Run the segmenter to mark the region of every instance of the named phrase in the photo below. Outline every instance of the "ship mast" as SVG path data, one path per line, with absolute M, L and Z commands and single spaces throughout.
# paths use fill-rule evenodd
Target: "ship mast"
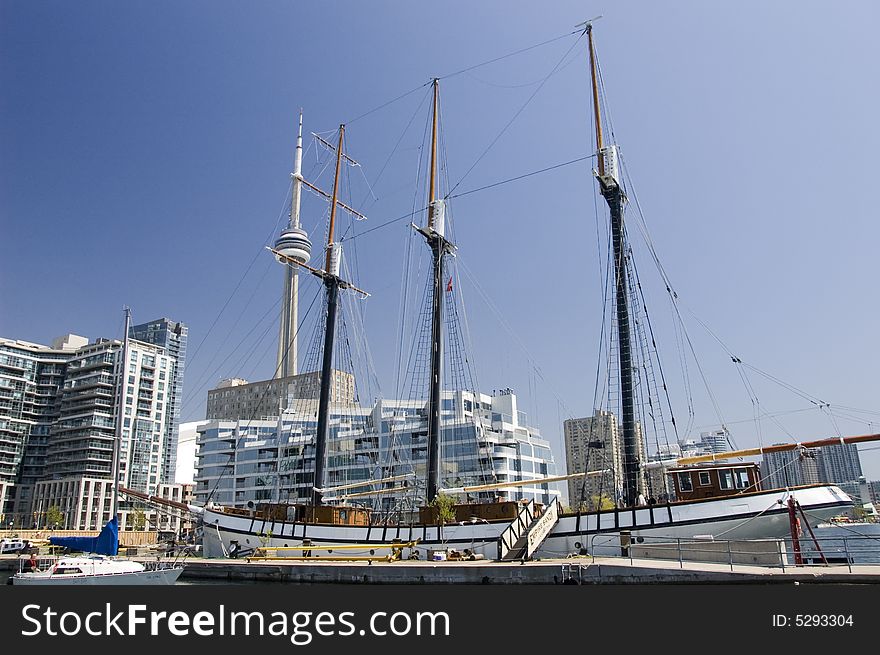
M 629 302 L 629 284 L 626 267 L 627 245 L 625 241 L 624 223 L 623 219 L 625 196 L 621 188 L 618 164 L 618 153 L 616 144 L 604 145 L 603 138 L 599 95 L 598 70 L 592 32 L 592 24 L 588 23 L 585 30 L 588 35 L 594 114 L 596 128 L 597 176 L 602 194 L 609 208 L 614 262 L 615 300 L 618 342 L 623 442 L 624 502 L 628 505 L 635 505 L 639 494 L 640 453 L 635 416 L 633 370 Z
M 333 350 L 340 283 L 341 244 L 334 243 L 334 231 L 344 133 L 344 125 L 340 125 L 336 157 L 335 174 L 331 202 L 329 227 L 323 280 L 327 291 L 327 307 L 320 386 L 319 403 L 315 444 L 315 464 L 313 502 L 315 506 L 321 505 L 323 493 L 319 489 L 323 487 L 327 435 L 328 431 L 330 391 L 331 386 Z
M 454 248 L 445 237 L 445 205 L 443 200 L 437 198 L 437 161 L 439 94 L 439 81 L 435 78 L 433 82 L 433 102 L 432 135 L 429 178 L 427 224 L 425 229 L 416 228 L 425 238 L 432 252 L 433 262 L 431 349 L 430 384 L 428 406 L 427 462 L 426 502 L 431 503 L 436 497 L 439 486 L 442 371 L 443 339 L 442 329 L 444 297 L 444 256 Z
M 123 345 L 119 357 L 119 378 L 117 388 L 118 398 L 113 455 L 112 475 L 113 483 L 113 495 L 110 520 L 118 518 L 119 474 L 119 464 L 122 439 L 125 400 L 125 380 L 127 375 L 129 346 L 129 333 L 131 317 L 131 311 L 129 307 L 125 307 L 124 332 Z
M 337 206 L 361 219 L 367 218 L 340 201 L 338 197 L 341 162 L 345 160 L 353 165 L 358 164 L 342 152 L 345 127 L 343 123 L 339 128 L 338 143 L 335 147 L 331 144 L 324 142 L 330 149 L 335 149 L 336 156 L 334 180 L 332 194 L 328 194 L 309 182 L 299 177 L 300 182 L 321 195 L 330 199 L 331 207 L 324 266 L 323 270 L 308 266 L 293 248 L 268 248 L 280 262 L 291 264 L 293 268 L 303 268 L 322 280 L 327 291 L 327 299 L 325 329 L 320 380 L 319 402 L 315 442 L 315 467 L 312 500 L 314 506 L 321 506 L 324 487 L 323 482 L 329 421 L 330 392 L 332 384 L 334 342 L 339 293 L 339 289 L 350 289 L 366 297 L 370 295 L 339 276 L 342 254 L 342 243 L 334 241 Z

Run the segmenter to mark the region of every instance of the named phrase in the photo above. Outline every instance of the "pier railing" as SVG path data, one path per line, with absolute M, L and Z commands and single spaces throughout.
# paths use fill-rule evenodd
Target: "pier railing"
M 744 540 L 723 540 L 708 538 L 635 537 L 625 533 L 612 535 L 596 534 L 591 537 L 588 549 L 579 554 L 593 556 L 619 556 L 629 559 L 632 564 L 637 560 L 674 560 L 684 569 L 685 562 L 714 563 L 726 565 L 733 571 L 736 566 L 754 566 L 779 568 L 784 571 L 788 569 L 818 567 L 845 567 L 851 573 L 853 565 L 880 565 L 880 537 L 868 535 L 855 535 L 844 537 L 817 537 L 818 549 L 815 543 L 801 543 L 802 564 L 796 564 L 791 542 L 783 539 Z

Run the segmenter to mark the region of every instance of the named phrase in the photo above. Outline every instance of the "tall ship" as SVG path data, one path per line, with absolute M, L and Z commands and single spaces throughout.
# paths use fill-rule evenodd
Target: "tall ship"
M 620 543 L 646 539 L 710 537 L 733 540 L 783 537 L 789 534 L 793 507 L 799 507 L 808 524 L 815 525 L 852 507 L 852 499 L 835 485 L 821 484 L 762 490 L 756 468 L 740 458 L 777 450 L 873 441 L 880 435 L 845 437 L 652 463 L 645 456 L 645 434 L 656 419 L 663 399 L 646 388 L 641 377 L 654 356 L 644 337 L 646 329 L 626 231 L 627 194 L 616 143 L 607 142 L 592 24 L 586 23 L 581 36 L 588 40 L 595 141 L 595 180 L 609 213 L 608 342 L 614 346 L 607 380 L 614 391 L 614 414 L 622 441 L 619 466 L 600 460 L 594 468 L 557 476 L 541 450 L 548 444 L 518 421 L 514 394 L 485 395 L 449 384 L 456 357 L 445 357 L 456 344 L 451 264 L 457 248 L 450 237 L 447 202 L 439 192 L 438 136 L 439 82 L 434 80 L 424 224 L 413 227 L 431 255 L 422 316 L 426 343 L 422 360 L 427 384 L 420 397 L 362 407 L 354 395 L 343 399 L 338 320 L 342 294 L 367 295 L 347 280 L 341 267 L 343 245 L 335 238 L 336 208 L 355 211 L 339 200 L 340 166 L 350 158 L 343 152 L 345 125 L 340 125 L 334 146 L 335 170 L 332 193 L 320 193 L 329 200 L 329 224 L 321 268 L 308 265 L 312 247 L 296 218 L 272 251 L 288 268 L 285 290 L 296 286 L 295 276 L 300 269 L 317 277 L 323 286 L 322 333 L 314 351 L 317 391 L 313 398 L 297 401 L 274 422 L 216 425 L 210 439 L 203 438 L 201 467 L 213 466 L 212 487 L 200 508 L 205 556 L 234 556 L 260 549 L 319 555 L 339 549 L 354 557 L 384 555 L 423 558 L 431 551 L 452 548 L 490 559 L 550 558 L 588 552 L 620 552 Z M 606 487 L 611 502 L 564 511 L 553 485 L 564 480 L 600 480 L 614 472 Z M 222 485 L 222 480 L 242 470 L 231 464 L 243 451 L 251 453 L 250 469 L 272 473 L 252 495 Z M 296 310 L 284 306 L 278 364 L 295 373 L 296 352 L 290 330 L 296 326 Z M 495 462 L 505 449 L 530 447 L 531 472 L 500 474 Z M 672 495 L 652 487 L 657 476 L 676 485 Z M 303 181 L 298 163 L 294 174 L 295 204 Z M 296 161 L 301 160 L 301 128 Z M 360 468 L 340 460 L 363 462 Z

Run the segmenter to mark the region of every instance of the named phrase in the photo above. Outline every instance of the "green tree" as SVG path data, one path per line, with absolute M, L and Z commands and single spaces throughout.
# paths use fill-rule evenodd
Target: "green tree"
M 129 518 L 133 531 L 144 531 L 146 524 L 146 515 L 142 509 L 138 508 L 131 512 Z
M 614 501 L 604 494 L 602 495 L 592 495 L 590 501 L 591 510 L 601 510 L 614 509 L 615 505 Z
M 455 502 L 454 497 L 439 493 L 430 504 L 433 507 L 437 508 L 437 513 L 438 521 L 441 526 L 455 519 L 455 513 L 454 508 Z
M 56 529 L 64 523 L 64 514 L 58 506 L 53 505 L 47 509 L 45 516 L 46 526 L 50 528 Z

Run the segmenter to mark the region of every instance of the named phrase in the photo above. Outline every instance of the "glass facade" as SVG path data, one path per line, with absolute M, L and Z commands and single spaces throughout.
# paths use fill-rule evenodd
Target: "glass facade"
M 214 420 L 199 428 L 195 497 L 196 501 L 246 507 L 248 502 L 308 502 L 314 483 L 314 456 L 315 408 L 299 406 L 296 412 L 286 412 L 278 420 Z M 423 403 L 381 400 L 372 408 L 341 407 L 331 412 L 326 464 L 325 499 L 344 499 L 331 488 L 372 479 L 409 475 L 407 479 L 384 483 L 386 495 L 348 498 L 344 500 L 386 511 L 403 506 L 414 507 L 424 502 L 427 452 L 427 419 Z M 521 412 L 491 412 L 492 405 L 510 403 L 512 394 L 491 397 L 467 392 L 445 393 L 441 426 L 441 488 L 450 488 L 545 477 L 557 474 L 549 445 L 533 428 L 510 422 L 511 416 L 526 419 Z M 459 499 L 468 501 L 532 498 L 545 505 L 560 493 L 554 485 L 544 484 L 479 491 Z M 365 486 L 350 492 L 364 491 Z

